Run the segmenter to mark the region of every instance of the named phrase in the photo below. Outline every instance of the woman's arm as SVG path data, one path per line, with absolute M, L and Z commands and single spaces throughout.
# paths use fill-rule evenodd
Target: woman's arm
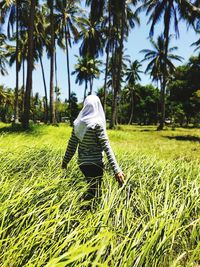
M 100 143 L 102 148 L 105 152 L 107 156 L 109 163 L 113 170 L 115 175 L 116 175 L 121 172 L 121 170 L 117 162 L 114 154 L 112 149 L 106 132 L 102 126 L 98 125 L 96 127 L 96 132 L 98 140 Z
M 68 144 L 63 160 L 62 164 L 62 168 L 66 168 L 67 165 L 70 161 L 74 154 L 75 154 L 78 143 L 78 139 L 75 135 L 74 130 L 73 128 L 71 136 L 69 140 Z
M 96 128 L 96 132 L 98 140 L 100 143 L 102 148 L 105 152 L 107 156 L 109 163 L 111 166 L 115 174 L 115 177 L 116 179 L 119 183 L 121 186 L 123 183 L 125 178 L 124 174 L 121 170 L 117 162 L 114 154 L 111 147 L 107 134 L 103 127 L 99 125 L 97 125 Z

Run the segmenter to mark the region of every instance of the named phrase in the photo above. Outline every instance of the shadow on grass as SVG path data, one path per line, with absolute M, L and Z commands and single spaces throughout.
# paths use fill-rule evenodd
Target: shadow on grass
M 37 135 L 40 134 L 40 130 L 39 129 L 40 127 L 35 125 L 31 125 L 28 129 L 24 130 L 21 124 L 17 124 L 19 125 L 7 125 L 3 127 L 0 127 L 0 135 L 5 133 L 14 134 L 24 133 L 25 134 Z
M 130 127 L 125 127 L 124 129 L 124 127 L 120 125 L 121 126 L 117 126 L 116 130 L 118 130 L 128 132 L 155 132 L 157 131 L 157 127 L 155 126 L 156 127 L 149 126 L 149 128 L 146 124 L 145 126 L 141 125 L 127 125 Z M 125 126 L 127 126 L 126 124 Z
M 144 129 L 138 130 L 141 132 L 156 132 L 157 131 L 156 127 L 155 129 Z
M 171 140 L 174 139 L 180 141 L 187 141 L 200 142 L 200 137 L 189 135 L 178 135 L 176 136 L 164 136 L 162 137 L 167 138 Z

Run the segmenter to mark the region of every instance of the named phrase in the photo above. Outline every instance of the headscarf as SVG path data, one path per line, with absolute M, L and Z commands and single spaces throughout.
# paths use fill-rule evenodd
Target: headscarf
M 87 96 L 84 102 L 84 105 L 78 116 L 74 122 L 74 131 L 77 138 L 82 141 L 86 132 L 87 128 L 93 128 L 98 124 L 100 124 L 105 130 L 106 128 L 106 123 L 105 114 L 99 98 L 95 95 L 91 95 Z

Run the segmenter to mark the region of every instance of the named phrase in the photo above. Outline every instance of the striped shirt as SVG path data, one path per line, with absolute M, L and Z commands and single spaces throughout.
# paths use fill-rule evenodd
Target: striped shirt
M 103 162 L 103 152 L 104 150 L 106 154 L 110 165 L 115 174 L 120 172 L 121 170 L 119 166 L 118 165 L 111 147 L 110 144 L 107 134 L 103 127 L 98 124 L 93 128 L 88 128 L 86 132 L 82 141 L 81 141 L 75 136 L 74 129 L 73 130 L 64 156 L 63 163 L 67 165 L 75 153 L 78 145 L 78 163 L 81 164 L 102 164 Z

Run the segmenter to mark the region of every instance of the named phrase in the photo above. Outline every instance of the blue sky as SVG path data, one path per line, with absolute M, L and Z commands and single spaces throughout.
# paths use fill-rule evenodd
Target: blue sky
M 142 60 L 144 55 L 139 52 L 139 50 L 151 48 L 148 38 L 149 30 L 149 25 L 146 24 L 147 18 L 142 13 L 141 20 L 141 25 L 138 27 L 137 25 L 130 33 L 127 42 L 125 45 L 126 50 L 125 54 L 130 56 L 130 60 Z M 187 62 L 190 56 L 197 54 L 198 52 L 194 53 L 194 47 L 191 47 L 191 44 L 199 38 L 192 28 L 187 29 L 185 22 L 180 21 L 179 27 L 180 33 L 180 39 L 173 38 L 170 46 L 177 46 L 178 48 L 176 53 L 184 58 L 183 63 Z M 61 99 L 63 100 L 68 97 L 67 76 L 66 61 L 66 57 L 64 52 L 58 49 L 57 54 L 58 81 L 58 85 L 61 89 Z M 40 96 L 44 96 L 44 91 L 41 70 L 40 65 L 36 62 L 36 69 L 33 73 L 33 93 L 39 92 Z M 9 75 L 4 77 L 0 76 L 0 84 L 3 84 L 8 87 L 15 88 L 15 67 L 11 67 L 13 68 L 8 68 Z M 71 78 L 71 83 L 72 91 L 76 93 L 80 102 L 83 98 L 84 90 L 84 85 L 80 86 L 77 84 L 75 84 L 75 77 L 74 74 Z M 70 71 L 72 72 L 76 63 L 76 59 L 75 55 L 79 55 L 79 51 L 80 41 L 78 44 L 74 45 L 72 49 L 70 49 Z M 49 91 L 49 81 L 50 63 L 44 54 L 43 58 L 48 91 Z M 104 74 L 102 74 L 99 79 L 94 81 L 94 91 L 103 85 Z M 145 85 L 151 82 L 148 74 L 141 74 L 141 83 Z M 155 28 L 154 35 L 154 39 L 163 31 L 162 22 Z M 146 70 L 145 69 L 146 63 L 142 63 L 142 71 Z M 20 73 L 20 86 L 22 83 L 22 73 Z M 105 57 L 100 58 L 105 62 Z M 173 27 L 171 27 L 171 33 L 173 33 Z M 173 62 L 177 65 L 181 63 Z

